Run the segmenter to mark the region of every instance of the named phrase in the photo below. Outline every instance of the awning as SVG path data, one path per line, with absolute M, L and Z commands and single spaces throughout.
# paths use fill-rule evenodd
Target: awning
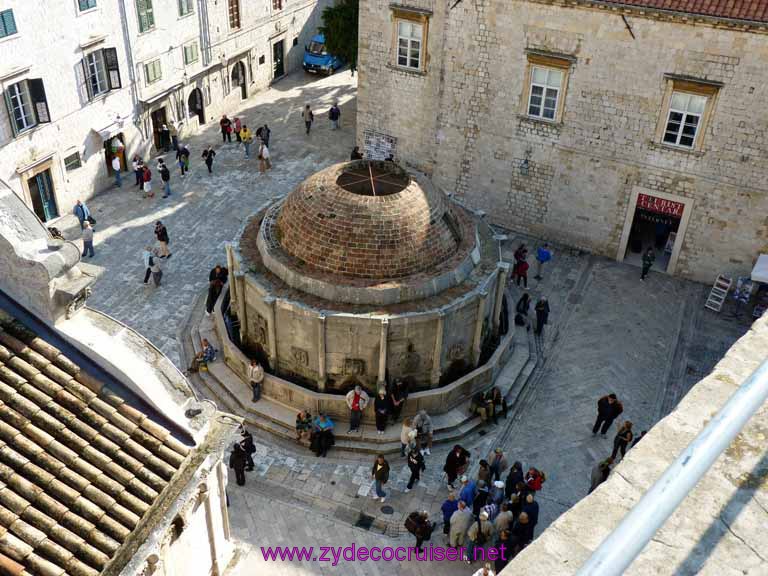
M 761 254 L 752 270 L 751 275 L 751 279 L 754 281 L 764 283 L 768 283 L 768 255 L 764 254 Z
M 93 129 L 93 131 L 97 133 L 103 141 L 107 142 L 106 141 L 120 133 L 123 129 L 124 125 L 124 121 L 116 121 L 100 129 Z
M 147 107 L 165 98 L 172 92 L 184 86 L 183 81 L 170 87 L 155 95 L 148 97 L 143 97 L 139 100 Z

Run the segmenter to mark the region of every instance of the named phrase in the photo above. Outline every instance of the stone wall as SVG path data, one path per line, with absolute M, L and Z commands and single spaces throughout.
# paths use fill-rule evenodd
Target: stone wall
M 626 26 L 620 14 L 578 5 L 520 0 L 509 3 L 480 0 L 451 3 L 414 0 L 407 5 L 430 12 L 424 72 L 407 72 L 395 66 L 394 11 L 387 0 L 362 0 L 360 27 L 360 83 L 358 109 L 358 144 L 371 130 L 396 138 L 397 158 L 430 174 L 435 182 L 474 208 L 486 210 L 493 222 L 516 230 L 622 259 L 627 212 L 634 214 L 634 193 L 659 193 L 686 201 L 687 229 L 681 232 L 674 273 L 710 283 L 717 273 L 747 275 L 759 253 L 768 251 L 768 192 L 765 163 L 768 158 L 768 118 L 760 111 L 766 98 L 768 44 L 761 30 L 692 25 L 673 18 L 655 19 L 651 13 L 628 12 Z M 671 81 L 665 74 L 720 83 L 700 148 L 686 151 L 662 145 L 660 132 Z M 526 117 L 528 51 L 560 56 L 572 60 L 565 88 L 561 122 L 547 122 Z

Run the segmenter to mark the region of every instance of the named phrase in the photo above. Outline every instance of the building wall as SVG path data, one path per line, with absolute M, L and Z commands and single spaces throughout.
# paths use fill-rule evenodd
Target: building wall
M 427 63 L 423 73 L 406 72 L 395 68 L 393 12 L 387 0 L 365 0 L 361 3 L 358 141 L 363 144 L 366 132 L 376 131 L 396 138 L 396 157 L 431 174 L 435 182 L 473 207 L 486 210 L 493 223 L 616 258 L 625 237 L 626 216 L 637 193 L 661 193 L 686 204 L 688 226 L 680 238 L 675 273 L 710 283 L 717 273 L 747 274 L 759 252 L 768 250 L 768 187 L 766 177 L 768 117 L 760 111 L 768 95 L 768 69 L 762 64 L 768 55 L 768 43 L 763 33 L 689 24 L 670 18 L 663 20 L 631 14 L 626 17 L 634 38 L 618 14 L 584 7 L 553 6 L 551 2 L 461 2 L 450 12 L 449 5 L 428 0 L 409 0 L 408 6 L 428 11 Z M 668 74 L 720 83 L 700 150 L 685 151 L 661 145 L 658 127 L 668 95 Z M 562 121 L 551 123 L 526 117 L 528 50 L 567 56 L 573 60 L 565 92 Z M 519 168 L 527 158 L 529 170 L 524 175 Z

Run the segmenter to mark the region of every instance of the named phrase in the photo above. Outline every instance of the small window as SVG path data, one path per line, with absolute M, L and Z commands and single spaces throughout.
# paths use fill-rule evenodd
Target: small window
M 160 59 L 156 59 L 144 65 L 145 79 L 146 84 L 149 85 L 161 79 L 162 75 L 161 64 Z
M 669 144 L 686 148 L 693 148 L 696 141 L 696 137 L 699 130 L 708 100 L 706 96 L 677 92 L 673 92 L 671 98 L 663 142 Z
M 17 29 L 12 9 L 0 11 L 0 38 L 12 35 L 17 33 Z
M 555 120 L 558 108 L 558 101 L 563 81 L 564 74 L 562 70 L 534 66 L 531 71 L 531 75 L 530 92 L 528 104 L 528 115 L 533 117 L 542 118 L 548 120 Z
M 139 31 L 143 33 L 154 28 L 155 24 L 153 11 L 152 0 L 136 0 L 137 12 L 139 24 Z
M 97 7 L 97 0 L 78 0 L 78 6 L 80 11 L 86 11 Z
M 273 11 L 277 11 L 282 10 L 283 6 L 283 0 L 272 0 L 273 10 Z
M 194 11 L 194 0 L 178 0 L 179 8 L 179 16 L 186 16 Z
M 79 151 L 72 154 L 64 158 L 64 165 L 66 171 L 71 171 L 80 168 L 82 165 Z
M 239 0 L 229 0 L 229 19 L 230 29 L 234 30 L 239 29 L 241 25 L 240 16 L 240 4 Z
M 263 65 L 265 62 L 265 55 L 261 55 L 258 60 L 258 64 L 261 65 Z
M 401 20 L 397 22 L 397 60 L 398 66 L 413 69 L 420 70 L 422 66 L 422 46 L 423 24 L 415 22 Z
M 184 63 L 187 65 L 198 61 L 199 57 L 198 42 L 193 42 L 183 47 Z

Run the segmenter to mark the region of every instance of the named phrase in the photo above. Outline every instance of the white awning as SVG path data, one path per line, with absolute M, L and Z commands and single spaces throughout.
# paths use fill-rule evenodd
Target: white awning
M 768 254 L 761 254 L 752 270 L 751 275 L 751 279 L 754 281 L 764 283 L 768 283 Z
M 98 133 L 102 140 L 105 142 L 118 134 L 122 131 L 124 125 L 124 121 L 116 121 L 100 129 L 93 129 L 94 132 Z

